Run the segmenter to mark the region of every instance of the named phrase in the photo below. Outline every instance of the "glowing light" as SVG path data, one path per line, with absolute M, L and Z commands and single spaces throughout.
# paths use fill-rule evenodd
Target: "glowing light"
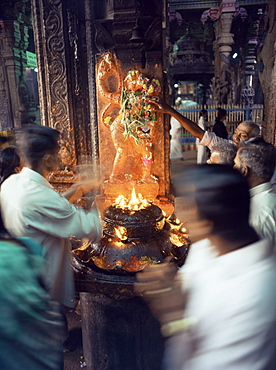
M 125 198 L 123 195 L 119 195 L 115 201 L 115 206 L 122 209 L 127 209 L 135 211 L 145 208 L 150 205 L 150 204 L 146 198 L 145 200 L 139 192 L 137 197 L 136 195 L 135 188 L 133 188 L 132 191 L 130 199 Z
M 232 57 L 234 58 L 232 59 L 234 59 L 239 55 L 235 52 Z
M 127 231 L 125 227 L 119 226 L 117 227 L 115 227 L 114 230 L 117 237 L 121 240 L 126 240 L 127 238 Z

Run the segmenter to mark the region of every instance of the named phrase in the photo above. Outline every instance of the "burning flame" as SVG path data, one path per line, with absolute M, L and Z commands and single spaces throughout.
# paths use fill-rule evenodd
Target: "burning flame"
M 119 195 L 115 201 L 115 206 L 122 209 L 127 209 L 135 211 L 145 208 L 150 205 L 146 198 L 145 200 L 139 192 L 137 197 L 136 195 L 135 188 L 133 188 L 132 191 L 131 198 L 129 199 L 125 198 L 123 195 Z

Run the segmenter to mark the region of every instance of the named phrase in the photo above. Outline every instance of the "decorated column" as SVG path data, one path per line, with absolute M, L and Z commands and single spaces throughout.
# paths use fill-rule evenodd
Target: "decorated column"
M 219 105 L 224 104 L 231 103 L 231 87 L 232 83 L 231 78 L 230 64 L 229 57 L 232 49 L 231 46 L 234 43 L 233 36 L 230 32 L 234 11 L 235 13 L 235 0 L 221 0 L 218 11 L 219 20 L 215 26 L 216 28 L 216 40 L 214 44 L 215 56 L 215 73 L 214 90 L 215 102 Z
M 0 67 L 0 130 L 4 131 L 13 129 L 15 127 L 19 127 L 25 119 L 27 115 L 30 103 L 30 97 L 28 88 L 26 82 L 26 72 L 27 61 L 26 50 L 28 46 L 28 29 L 29 15 L 26 15 L 25 8 L 25 1 L 21 1 L 21 7 L 18 8 L 18 2 L 6 1 L 1 2 L 0 29 L 0 46 L 1 50 Z

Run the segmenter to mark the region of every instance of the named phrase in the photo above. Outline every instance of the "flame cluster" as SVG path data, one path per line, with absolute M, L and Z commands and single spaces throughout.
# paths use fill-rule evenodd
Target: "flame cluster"
M 134 189 L 133 187 L 132 192 L 130 199 L 128 199 L 122 195 L 120 195 L 116 198 L 115 202 L 115 206 L 122 209 L 128 209 L 134 211 L 140 210 L 145 208 L 149 206 L 151 204 L 150 203 L 147 199 L 143 198 L 141 194 L 139 192 L 137 197 L 136 195 L 135 188 Z

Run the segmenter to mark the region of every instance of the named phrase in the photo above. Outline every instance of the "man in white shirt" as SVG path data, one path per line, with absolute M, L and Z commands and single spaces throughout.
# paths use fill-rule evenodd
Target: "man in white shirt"
M 211 150 L 213 145 L 219 142 L 228 141 L 228 140 L 218 137 L 215 133 L 211 132 L 205 131 L 201 128 L 194 122 L 183 116 L 173 108 L 163 102 L 150 101 L 151 103 L 164 113 L 168 113 L 169 114 L 181 123 L 181 125 L 195 137 L 199 139 L 199 144 L 207 147 Z M 255 123 L 251 121 L 242 121 L 237 127 L 233 136 L 233 141 L 232 141 L 235 145 L 239 145 L 240 142 L 247 139 L 259 136 L 260 132 L 259 126 Z
M 245 370 L 271 370 L 275 368 L 275 324 L 276 320 L 275 257 L 271 244 L 265 240 L 260 241 L 254 229 L 248 224 L 250 199 L 247 181 L 240 174 L 229 166 L 219 165 L 202 165 L 188 169 L 183 180 L 186 217 L 189 230 L 193 243 L 186 262 L 177 274 L 175 263 L 165 263 L 146 267 L 137 277 L 136 289 L 148 302 L 151 308 L 161 323 L 161 332 L 168 338 L 164 369 L 169 370 Z
M 4 225 L 13 237 L 27 236 L 36 240 L 43 248 L 44 255 L 47 261 L 47 268 L 45 274 L 45 282 L 52 299 L 68 307 L 75 307 L 75 295 L 73 274 L 70 264 L 71 255 L 69 237 L 74 235 L 78 238 L 88 238 L 93 241 L 101 236 L 102 229 L 97 209 L 92 209 L 88 212 L 76 207 L 61 195 L 57 193 L 46 179 L 49 173 L 57 169 L 59 165 L 59 132 L 49 127 L 32 125 L 28 125 L 19 132 L 17 144 L 24 158 L 26 166 L 19 174 L 11 175 L 3 184 L 1 188 L 1 211 Z
M 275 248 L 276 246 L 276 189 L 271 185 L 270 181 L 274 172 L 276 161 L 276 150 L 274 146 L 266 142 L 261 138 L 254 138 L 242 142 L 235 158 L 235 168 L 239 170 L 247 179 L 250 189 L 251 204 L 250 217 L 250 223 L 262 238 L 266 238 L 271 240 Z

